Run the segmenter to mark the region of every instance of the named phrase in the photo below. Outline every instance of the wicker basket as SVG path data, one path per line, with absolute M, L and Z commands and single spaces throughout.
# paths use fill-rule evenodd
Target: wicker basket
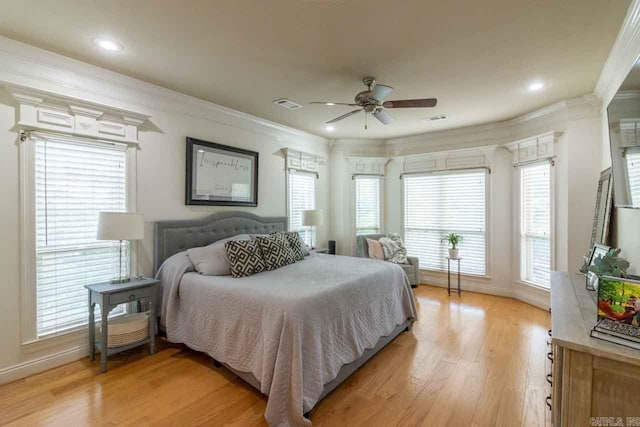
M 116 318 L 109 321 L 108 332 L 107 347 L 111 348 L 124 346 L 145 339 L 149 336 L 148 330 L 149 320 L 149 313 L 139 313 Z M 101 325 L 99 330 L 102 331 Z

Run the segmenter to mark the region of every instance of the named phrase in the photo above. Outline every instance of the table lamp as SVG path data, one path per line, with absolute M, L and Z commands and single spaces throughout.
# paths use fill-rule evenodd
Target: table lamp
M 304 226 L 309 226 L 313 231 L 316 226 L 323 225 L 323 211 L 318 209 L 313 209 L 311 210 L 303 210 L 303 216 L 302 221 Z M 311 249 L 315 249 L 315 241 L 314 237 L 315 233 L 312 233 L 311 242 Z
M 130 282 L 129 274 L 123 275 L 122 262 L 123 262 L 122 251 L 123 241 L 140 240 L 144 238 L 144 220 L 141 214 L 126 212 L 100 212 L 99 216 L 97 236 L 97 240 L 106 240 L 119 241 L 119 277 L 110 281 L 114 284 Z

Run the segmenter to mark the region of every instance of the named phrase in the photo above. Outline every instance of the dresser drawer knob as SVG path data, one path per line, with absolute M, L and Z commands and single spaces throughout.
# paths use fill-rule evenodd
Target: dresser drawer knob
M 553 352 L 549 352 L 547 353 L 547 357 L 553 364 L 554 359 L 553 356 Z
M 547 374 L 546 377 L 547 382 L 552 386 L 553 386 L 552 378 L 552 374 L 550 373 L 551 374 Z
M 129 300 L 132 301 L 136 299 L 136 298 L 135 294 L 130 294 L 129 296 Z
M 551 401 L 553 396 L 549 395 L 546 397 L 546 404 L 549 410 L 551 411 L 552 409 Z

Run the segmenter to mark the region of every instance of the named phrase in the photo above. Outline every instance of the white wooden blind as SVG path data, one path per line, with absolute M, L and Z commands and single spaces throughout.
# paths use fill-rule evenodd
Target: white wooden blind
M 461 273 L 483 275 L 486 271 L 485 243 L 486 239 L 485 210 L 486 199 L 485 190 L 486 171 L 461 171 L 453 173 L 438 173 L 423 175 L 407 175 L 403 176 L 404 188 L 404 225 L 405 243 L 408 254 L 419 258 L 421 268 L 433 270 L 447 270 L 448 245 L 440 241 L 449 233 L 456 233 L 462 236 L 463 240 L 459 247 L 459 253 L 462 258 Z
M 85 325 L 87 321 L 88 310 L 87 291 L 83 285 L 107 281 L 117 276 L 118 260 L 118 246 L 113 242 L 96 240 L 98 212 L 103 211 L 126 211 L 126 171 L 125 146 L 121 144 L 35 141 L 36 271 L 37 317 L 37 336 L 42 337 Z M 124 308 L 111 311 L 111 315 L 118 315 Z
M 381 177 L 377 176 L 355 176 L 356 198 L 355 206 L 356 230 L 356 235 L 367 234 L 379 234 L 381 230 Z
M 550 248 L 551 226 L 551 201 L 550 170 L 551 166 L 548 162 L 544 162 L 520 167 L 521 204 L 520 208 L 521 216 L 520 224 L 521 266 L 521 279 L 542 286 L 549 287 L 551 253 Z
M 626 152 L 627 169 L 630 199 L 633 206 L 640 206 L 640 149 L 635 149 Z
M 312 241 L 312 237 L 316 230 L 310 230 L 309 227 L 303 226 L 302 218 L 304 210 L 315 209 L 316 175 L 312 173 L 301 172 L 297 171 L 289 171 L 288 182 L 288 209 L 289 231 L 295 231 L 299 232 L 306 244 L 311 247 Z

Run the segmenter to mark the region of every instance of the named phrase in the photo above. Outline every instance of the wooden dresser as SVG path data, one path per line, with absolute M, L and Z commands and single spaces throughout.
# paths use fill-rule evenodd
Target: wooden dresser
M 595 294 L 586 290 L 583 276 L 569 273 L 553 272 L 551 278 L 551 338 L 552 376 L 552 421 L 554 427 L 566 426 L 619 425 L 591 423 L 591 417 L 614 417 L 614 423 L 619 417 L 624 426 L 640 425 L 640 351 L 590 337 L 589 333 L 596 321 L 596 309 Z

